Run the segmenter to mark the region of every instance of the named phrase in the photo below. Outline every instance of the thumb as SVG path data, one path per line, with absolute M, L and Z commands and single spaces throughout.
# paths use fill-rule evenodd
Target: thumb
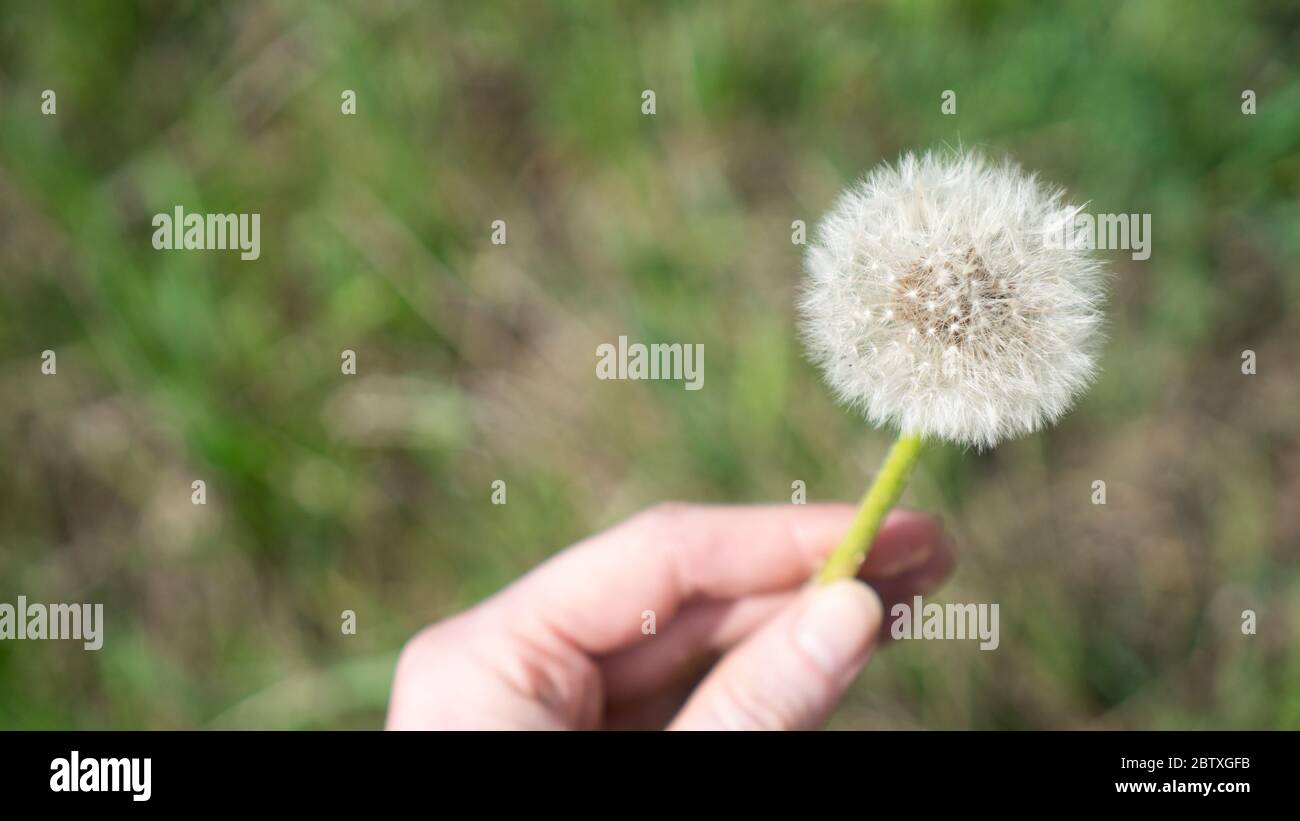
M 727 654 L 700 684 L 672 723 L 669 729 L 741 729 L 760 730 L 811 729 L 820 726 L 865 664 L 883 620 L 878 596 L 862 582 L 852 579 L 810 589 L 763 627 Z

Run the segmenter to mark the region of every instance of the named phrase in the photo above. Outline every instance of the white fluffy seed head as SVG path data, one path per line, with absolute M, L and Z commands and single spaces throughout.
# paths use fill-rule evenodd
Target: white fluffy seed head
M 806 276 L 800 300 L 802 331 L 811 358 L 819 365 L 837 398 L 861 409 L 874 425 L 893 424 L 904 432 L 985 448 L 1008 438 L 1032 432 L 1057 420 L 1095 376 L 1105 296 L 1103 268 L 1090 251 L 1051 239 L 1052 227 L 1077 210 L 1063 203 L 1064 192 L 1045 185 L 1009 161 L 997 166 L 972 153 L 905 155 L 896 166 L 880 166 L 842 195 L 820 224 L 805 259 Z

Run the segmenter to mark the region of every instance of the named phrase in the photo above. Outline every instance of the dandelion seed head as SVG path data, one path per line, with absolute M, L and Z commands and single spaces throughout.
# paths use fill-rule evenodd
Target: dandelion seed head
M 801 329 L 811 359 L 819 365 L 837 398 L 862 410 L 872 423 L 981 448 L 1043 428 L 1060 417 L 1094 378 L 1102 334 L 1104 282 L 1102 264 L 1086 249 L 1058 247 L 1044 238 L 1053 218 L 1062 213 L 1064 192 L 1044 184 L 1011 162 L 994 165 L 974 153 L 926 153 L 875 169 L 841 196 L 820 224 L 805 258 L 805 279 L 800 299 Z M 877 322 L 860 323 L 864 305 L 877 306 Z

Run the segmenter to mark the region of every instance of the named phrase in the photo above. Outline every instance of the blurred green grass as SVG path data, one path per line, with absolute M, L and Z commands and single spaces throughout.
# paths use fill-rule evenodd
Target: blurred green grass
M 934 2 L 798 4 L 458 4 L 389 1 L 346 4 L 0 4 L 0 549 L 0 600 L 103 601 L 109 622 L 103 651 L 88 654 L 70 644 L 0 643 L 0 727 L 353 727 L 380 723 L 395 651 L 419 626 L 482 598 L 553 551 L 658 500 L 783 501 L 801 478 L 811 500 L 857 497 L 889 438 L 832 403 L 792 332 L 801 248 L 790 243 L 791 220 L 813 223 L 847 182 L 907 149 L 960 144 L 1015 157 L 1101 212 L 1152 212 L 1155 250 L 1147 263 L 1116 252 L 1103 379 L 1059 428 L 986 454 L 931 451 L 906 501 L 943 512 L 962 543 L 961 567 L 941 598 L 1001 603 L 1002 648 L 916 641 L 892 648 L 860 681 L 832 724 L 844 727 L 1300 727 L 1300 464 L 1297 300 L 1300 290 L 1300 11 L 1290 4 Z M 262 213 L 262 257 L 153 251 L 149 218 L 179 203 L 191 211 Z M 594 349 L 618 337 L 705 344 L 706 387 L 594 380 Z M 358 376 L 339 376 L 342 349 L 358 351 Z M 58 377 L 39 375 L 42 350 L 58 351 Z M 1259 612 L 1259 635 L 1241 636 L 1239 612 Z M 208 481 L 207 507 L 188 503 L 192 479 Z M 339 635 L 341 610 L 358 612 L 359 635 Z M 340 116 L 341 90 L 357 90 L 358 116 Z M 44 88 L 58 91 L 58 115 L 40 116 Z M 1259 374 L 1240 375 L 1240 352 L 1257 351 Z M 1089 504 L 1092 480 L 1108 482 L 1108 505 Z M 508 505 L 490 505 L 492 480 L 508 482 Z M 938 114 L 943 90 L 957 91 L 957 116 Z M 492 220 L 508 222 L 508 245 L 489 243 Z M 1239 112 L 1245 88 L 1258 93 L 1258 115 Z M 639 113 L 645 88 L 657 92 L 656 116 Z

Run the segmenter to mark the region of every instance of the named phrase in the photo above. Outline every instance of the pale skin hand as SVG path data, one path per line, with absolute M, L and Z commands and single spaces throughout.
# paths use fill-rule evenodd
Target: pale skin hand
M 860 577 L 819 588 L 806 587 L 807 580 L 849 525 L 855 508 L 847 505 L 707 506 L 668 504 L 655 507 L 561 552 L 501 592 L 469 610 L 428 627 L 409 642 L 399 659 L 387 720 L 388 729 L 457 728 L 492 729 L 808 729 L 820 726 L 865 664 L 882 632 L 882 608 L 937 586 L 952 568 L 952 546 L 935 516 L 900 510 L 889 513 Z M 656 634 L 643 635 L 643 611 L 654 611 Z

